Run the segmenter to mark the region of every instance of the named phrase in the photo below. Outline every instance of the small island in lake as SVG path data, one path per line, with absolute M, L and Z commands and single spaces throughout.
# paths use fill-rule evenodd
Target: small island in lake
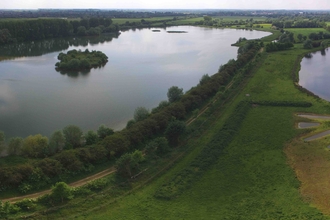
M 167 31 L 167 33 L 189 33 L 186 31 Z
M 70 71 L 88 70 L 105 65 L 108 61 L 108 57 L 103 53 L 100 51 L 91 51 L 91 52 L 87 49 L 83 52 L 80 50 L 78 51 L 74 49 L 67 52 L 67 54 L 63 53 L 60 53 L 57 58 L 61 61 L 55 64 L 56 68 L 56 70 L 72 70 Z

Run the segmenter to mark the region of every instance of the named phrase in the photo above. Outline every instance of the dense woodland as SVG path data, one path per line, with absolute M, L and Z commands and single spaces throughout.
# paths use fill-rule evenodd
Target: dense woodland
M 85 36 L 99 35 L 102 33 L 116 33 L 120 30 L 117 25 L 112 24 L 112 20 L 109 18 L 91 18 L 89 19 L 85 19 L 69 21 L 65 19 L 48 19 L 26 20 L 0 21 L 0 44 L 5 44 L 13 42 L 32 41 L 37 40 L 41 40 L 49 38 L 65 37 L 74 35 Z

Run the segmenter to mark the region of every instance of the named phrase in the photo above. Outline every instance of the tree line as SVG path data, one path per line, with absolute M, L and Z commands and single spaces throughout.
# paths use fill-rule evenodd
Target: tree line
M 87 18 L 85 19 L 78 20 L 54 19 L 47 19 L 25 20 L 6 20 L 0 22 L 0 44 L 4 44 L 14 42 L 18 42 L 40 40 L 50 38 L 65 37 L 75 35 L 79 35 L 83 36 L 90 35 L 99 35 L 102 33 L 117 33 L 119 29 L 118 25 L 113 25 L 111 18 Z

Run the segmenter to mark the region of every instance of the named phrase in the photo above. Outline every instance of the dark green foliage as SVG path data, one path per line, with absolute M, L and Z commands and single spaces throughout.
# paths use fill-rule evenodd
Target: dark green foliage
M 200 85 L 203 85 L 204 84 L 211 79 L 209 75 L 208 74 L 204 74 L 201 78 L 199 82 Z
M 19 208 L 16 204 L 12 204 L 9 202 L 8 201 L 3 204 L 0 200 L 0 218 L 3 219 L 9 219 L 7 218 L 9 214 L 15 214 L 19 212 L 20 210 L 20 206 Z
M 83 136 L 85 137 L 86 145 L 92 145 L 97 143 L 99 139 L 99 137 L 97 133 L 94 131 L 90 130 Z
M 26 193 L 33 189 L 40 189 L 50 183 L 50 181 L 49 177 L 47 177 L 39 167 L 35 167 L 29 177 L 19 185 L 18 190 L 22 193 Z
M 59 182 L 55 184 L 56 185 L 52 187 L 52 191 L 50 195 L 50 198 L 53 202 L 58 203 L 63 203 L 64 201 L 72 199 L 73 197 L 72 189 L 65 183 L 63 182 Z
M 2 191 L 8 188 L 17 187 L 31 175 L 33 171 L 33 167 L 29 164 L 22 164 L 14 167 L 1 167 L 0 170 L 0 191 Z
M 158 112 L 163 109 L 170 104 L 167 100 L 163 100 L 163 102 L 162 100 L 156 108 L 152 109 L 152 113 L 154 113 Z
M 67 125 L 63 130 L 63 132 L 65 140 L 65 148 L 68 149 L 77 148 L 83 146 L 84 141 L 83 134 L 82 130 L 77 126 L 73 125 Z
M 15 42 L 42 40 L 48 38 L 65 37 L 73 35 L 78 35 L 82 36 L 89 35 L 98 35 L 103 32 L 107 33 L 114 32 L 118 32 L 119 30 L 118 26 L 112 24 L 112 20 L 109 18 L 98 18 L 92 17 L 88 19 L 75 20 L 71 21 L 64 19 L 54 19 L 16 20 L 8 21 L 8 20 L 0 22 L 0 45 Z M 95 24 L 100 24 L 96 27 Z M 96 19 L 99 22 L 95 22 Z
M 183 134 L 186 128 L 185 122 L 176 120 L 169 123 L 165 131 L 165 135 L 169 141 L 169 142 L 172 146 L 176 146 L 178 144 L 178 140 L 181 134 Z
M 167 93 L 168 101 L 171 103 L 179 100 L 183 95 L 183 89 L 181 88 L 176 87 L 178 86 L 173 86 L 169 88 Z
M 26 157 L 35 158 L 42 158 L 49 154 L 48 138 L 43 136 L 39 134 L 33 136 L 31 135 L 24 139 L 23 144 L 21 150 L 22 155 Z
M 8 145 L 8 154 L 11 155 L 19 155 L 21 154 L 21 150 L 23 143 L 23 138 L 19 137 L 13 137 L 15 138 L 11 138 Z
M 135 120 L 133 119 L 132 119 L 128 121 L 126 125 L 126 128 L 130 128 L 131 126 L 135 124 Z
M 50 154 L 54 154 L 60 152 L 64 149 L 65 145 L 65 138 L 62 131 L 58 130 L 53 133 L 50 138 L 49 143 Z
M 35 203 L 32 199 L 24 199 L 20 201 L 15 203 L 15 205 L 21 209 L 23 211 L 33 211 L 35 210 L 37 205 Z
M 127 153 L 121 156 L 116 162 L 116 164 L 117 174 L 125 178 L 132 178 L 133 175 L 137 174 L 137 173 L 139 170 L 139 163 L 141 163 L 144 159 L 142 152 L 138 150 L 137 150 L 132 153 Z
M 83 164 L 79 159 L 77 156 L 76 152 L 73 150 L 65 150 L 67 151 L 62 151 L 62 152 L 56 155 L 55 155 L 54 159 L 60 162 L 64 169 L 68 171 L 77 172 L 83 169 Z
M 114 135 L 108 136 L 102 141 L 102 145 L 106 148 L 111 155 L 119 156 L 121 155 L 129 149 L 130 142 L 129 141 L 125 136 L 119 133 L 115 133 Z
M 6 147 L 5 140 L 5 136 L 4 132 L 0 131 L 0 154 L 4 151 Z
M 279 51 L 288 49 L 293 47 L 294 46 L 291 42 L 281 43 L 272 42 L 266 45 L 266 51 L 268 52 Z
M 89 161 L 93 164 L 98 164 L 102 163 L 107 160 L 106 156 L 109 154 L 107 150 L 104 146 L 99 145 L 89 147 L 89 151 L 91 156 L 91 158 L 93 160 Z
M 291 32 L 285 31 L 287 32 L 285 32 L 279 37 L 278 42 L 281 43 L 294 43 L 294 34 Z
M 305 41 L 303 45 L 304 48 L 307 49 L 311 49 L 313 47 L 312 43 L 313 42 L 309 39 Z
M 37 162 L 36 163 L 36 167 L 40 168 L 45 175 L 50 178 L 55 177 L 61 174 L 63 168 L 61 163 L 57 160 L 50 158 L 45 158 Z
M 113 129 L 112 129 L 108 127 L 103 124 L 101 125 L 100 125 L 97 131 L 97 133 L 99 137 L 101 140 L 108 136 L 113 135 L 111 134 L 115 134 L 114 133 Z
M 55 64 L 57 70 L 88 70 L 92 68 L 93 67 L 97 67 L 106 64 L 108 61 L 108 57 L 103 53 L 99 51 L 94 51 L 90 52 L 86 49 L 84 52 L 75 50 L 68 51 L 67 54 L 60 53 L 57 58 L 61 61 Z
M 135 109 L 134 114 L 134 119 L 136 122 L 141 121 L 147 118 L 148 118 L 149 114 L 149 111 L 144 107 L 139 107 Z

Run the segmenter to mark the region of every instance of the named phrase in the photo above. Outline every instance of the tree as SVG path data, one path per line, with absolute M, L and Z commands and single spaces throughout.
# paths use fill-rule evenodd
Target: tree
M 50 196 L 53 200 L 53 201 L 63 203 L 65 200 L 69 200 L 73 198 L 73 196 L 72 189 L 64 182 L 57 182 L 52 188 Z
M 304 48 L 307 49 L 311 49 L 312 47 L 312 41 L 309 39 L 305 41 L 303 45 Z
M 119 133 L 115 133 L 114 135 L 108 136 L 102 141 L 102 143 L 108 151 L 109 153 L 110 151 L 110 155 L 121 155 L 129 149 L 130 142 L 129 141 L 126 137 Z
M 300 32 L 297 36 L 297 37 L 299 40 L 301 42 L 303 38 L 303 36 Z
M 62 131 L 60 130 L 56 131 L 50 136 L 49 146 L 51 155 L 52 154 L 57 153 L 62 151 L 64 149 L 65 143 L 65 138 Z
M 0 131 L 0 156 L 1 154 L 5 149 L 6 148 L 5 141 L 5 135 L 3 131 Z
M 185 131 L 186 126 L 184 122 L 182 121 L 175 120 L 175 121 L 170 122 L 167 127 L 165 131 L 165 134 L 169 141 L 169 142 L 172 146 L 176 146 L 178 143 L 179 136 Z
M 86 34 L 86 28 L 83 26 L 79 26 L 77 29 L 77 34 L 81 36 L 87 35 Z
M 96 144 L 99 139 L 99 137 L 97 133 L 91 130 L 89 130 L 84 136 L 86 141 L 86 145 L 91 145 Z
M 324 40 L 324 41 L 321 42 L 321 46 L 323 50 L 324 49 L 327 48 L 328 44 L 328 42 Z
M 44 158 L 36 163 L 36 166 L 40 168 L 44 174 L 48 177 L 54 177 L 60 175 L 62 171 L 62 167 L 61 163 L 57 160 L 50 158 Z
M 170 103 L 177 101 L 183 96 L 183 88 L 178 88 L 177 86 L 173 86 L 169 88 L 167 94 L 168 99 Z
M 131 177 L 136 173 L 139 171 L 139 163 L 143 161 L 144 159 L 144 157 L 141 151 L 137 150 L 132 153 L 127 153 L 123 155 L 116 161 L 116 165 L 115 166 L 117 170 L 117 174 L 118 174 L 123 177 Z
M 147 144 L 145 148 L 146 148 L 147 155 L 151 155 L 155 154 L 159 156 L 161 156 L 169 152 L 170 150 L 170 148 L 168 144 L 168 140 L 164 137 L 159 137 L 151 141 Z
M 113 134 L 114 134 L 114 133 L 113 129 L 107 127 L 103 124 L 101 125 L 100 125 L 97 131 L 97 133 L 100 139 L 104 139 L 104 138 Z
M 60 153 L 55 155 L 54 158 L 56 160 L 60 162 L 60 163 L 63 167 L 65 169 L 68 171 L 72 171 L 76 172 L 81 170 L 83 168 L 83 164 L 79 159 L 76 154 L 77 154 L 77 152 L 73 150 L 65 150 L 67 151 L 63 151 Z
M 130 128 L 131 126 L 135 124 L 135 120 L 133 119 L 132 119 L 128 121 L 126 125 L 126 128 Z
M 24 139 L 22 148 L 21 149 L 22 155 L 27 156 L 25 157 L 40 158 L 45 157 L 48 153 L 49 155 L 48 139 L 47 137 L 40 135 L 42 134 L 38 134 L 33 136 L 31 135 Z
M 83 133 L 81 129 L 77 126 L 73 125 L 68 125 L 70 126 L 66 126 L 63 130 L 63 132 L 65 140 L 65 147 L 68 149 L 82 147 L 84 142 Z
M 13 137 L 15 138 L 11 138 L 8 145 L 8 154 L 11 155 L 20 155 L 22 146 L 23 144 L 23 138 L 19 137 Z
M 144 107 L 139 107 L 135 109 L 134 114 L 134 119 L 136 122 L 141 121 L 145 119 L 149 116 L 149 111 Z
M 206 82 L 210 80 L 210 76 L 208 74 L 204 74 L 200 80 L 199 83 L 201 85 L 205 84 Z

